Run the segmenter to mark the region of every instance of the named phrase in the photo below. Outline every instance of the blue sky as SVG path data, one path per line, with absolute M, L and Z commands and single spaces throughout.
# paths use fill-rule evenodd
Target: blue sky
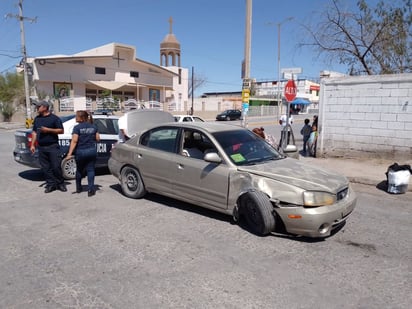
M 182 52 L 181 61 L 183 66 L 207 78 L 207 83 L 195 93 L 220 91 L 240 91 L 242 84 L 241 77 L 241 62 L 244 57 L 246 0 L 132 0 L 100 1 L 75 0 L 67 1 L 45 0 L 23 0 L 23 15 L 32 18 L 37 17 L 36 23 L 24 22 L 27 55 L 35 57 L 59 54 L 72 54 L 113 42 L 136 46 L 137 58 L 160 65 L 160 43 L 169 31 L 169 16 L 173 18 L 173 32 L 180 43 Z M 314 17 L 331 1 L 325 0 L 304 0 L 296 1 L 274 0 L 253 0 L 252 15 L 252 39 L 250 75 L 258 80 L 277 80 L 277 53 L 278 47 L 277 24 L 293 16 L 293 20 L 284 22 L 281 27 L 281 68 L 302 67 L 301 77 L 318 78 L 320 70 L 333 70 L 345 72 L 345 68 L 338 64 L 328 65 L 320 59 L 316 59 L 316 53 L 309 49 L 298 49 L 297 44 L 302 41 L 301 24 L 314 23 Z M 18 19 L 8 17 L 0 21 L 0 73 L 12 71 L 21 58 L 21 48 L 20 25 Z M 19 15 L 18 0 L 0 0 L 0 17 L 8 14 Z M 353 6 L 356 0 L 342 0 Z

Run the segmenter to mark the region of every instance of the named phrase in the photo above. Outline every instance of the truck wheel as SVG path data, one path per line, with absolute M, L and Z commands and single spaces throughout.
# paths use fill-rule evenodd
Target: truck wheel
M 69 180 L 74 179 L 75 179 L 76 173 L 76 163 L 74 158 L 73 157 L 71 158 L 64 158 L 61 163 L 62 174 L 64 178 Z

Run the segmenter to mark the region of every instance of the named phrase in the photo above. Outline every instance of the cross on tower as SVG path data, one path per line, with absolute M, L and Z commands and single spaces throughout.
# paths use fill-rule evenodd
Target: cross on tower
M 169 29 L 170 34 L 174 33 L 172 32 L 172 28 L 173 20 L 171 16 L 169 19 L 170 28 Z
M 117 60 L 118 64 L 118 67 L 120 67 L 120 60 L 126 60 L 122 58 L 120 58 L 119 53 L 118 51 L 117 53 L 117 57 L 113 57 L 113 59 Z

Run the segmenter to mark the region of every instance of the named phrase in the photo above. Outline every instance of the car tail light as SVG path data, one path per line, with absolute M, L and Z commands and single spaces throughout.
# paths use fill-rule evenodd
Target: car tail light
M 33 137 L 32 133 L 28 133 L 27 136 L 27 147 L 30 148 L 32 144 Z M 37 140 L 36 139 L 35 145 L 37 148 L 38 144 Z
M 119 142 L 115 142 L 117 143 L 113 143 L 111 146 L 110 153 L 117 145 L 118 143 L 119 145 Z

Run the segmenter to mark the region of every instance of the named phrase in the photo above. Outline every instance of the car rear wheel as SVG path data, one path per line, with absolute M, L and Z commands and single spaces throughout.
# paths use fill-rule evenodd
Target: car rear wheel
M 247 193 L 241 198 L 240 203 L 240 208 L 239 210 L 240 218 L 245 220 L 248 227 L 254 234 L 262 236 L 266 235 L 275 230 L 275 217 L 273 213 L 273 208 L 271 203 L 268 197 L 264 193 L 257 191 L 252 191 Z
M 77 167 L 76 168 L 76 163 L 74 157 L 70 157 L 72 158 L 64 158 L 61 163 L 62 174 L 65 179 L 75 179 Z
M 139 172 L 136 168 L 129 166 L 122 168 L 120 180 L 121 186 L 123 192 L 127 197 L 136 199 L 141 198 L 146 194 L 146 190 L 143 181 Z

